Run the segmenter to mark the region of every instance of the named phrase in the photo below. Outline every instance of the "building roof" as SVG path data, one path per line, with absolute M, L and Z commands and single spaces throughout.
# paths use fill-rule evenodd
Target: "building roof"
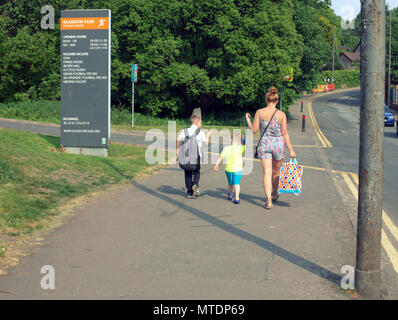
M 358 51 L 354 52 L 342 52 L 340 55 L 340 56 L 344 55 L 352 62 L 360 62 L 360 52 Z
M 346 46 L 345 45 L 341 45 L 339 49 L 341 50 L 339 51 L 347 51 L 349 48 Z

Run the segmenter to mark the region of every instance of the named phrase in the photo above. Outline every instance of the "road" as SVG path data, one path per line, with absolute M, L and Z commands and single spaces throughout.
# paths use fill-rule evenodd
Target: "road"
M 324 95 L 313 100 L 312 107 L 310 102 L 309 107 L 313 113 L 315 126 L 319 127 L 318 134 L 319 141 L 323 148 L 319 148 L 319 153 L 324 155 L 324 160 L 332 170 L 339 170 L 343 179 L 340 195 L 350 209 L 349 214 L 355 231 L 356 229 L 357 215 L 358 179 L 360 115 L 360 90 L 356 89 Z M 398 185 L 398 138 L 395 133 L 395 128 L 385 126 L 384 151 L 383 205 L 382 249 L 382 277 L 386 283 L 391 282 L 389 292 L 397 297 L 398 293 L 397 277 L 398 271 L 398 201 L 397 193 Z
M 324 134 L 333 146 L 331 149 L 324 149 L 332 169 L 358 173 L 359 159 L 359 139 L 360 109 L 360 89 L 341 93 L 331 94 L 317 98 L 313 103 L 313 110 L 319 126 Z M 384 210 L 389 213 L 391 218 L 396 225 L 398 225 L 398 199 L 397 195 L 398 189 L 398 138 L 395 133 L 395 128 L 389 127 L 385 127 L 384 152 L 384 181 L 383 196 Z

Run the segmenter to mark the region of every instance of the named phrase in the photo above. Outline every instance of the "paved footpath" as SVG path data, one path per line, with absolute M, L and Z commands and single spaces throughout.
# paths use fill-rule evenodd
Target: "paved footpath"
M 301 115 L 298 103 L 291 108 L 289 132 L 296 149 L 299 162 L 304 165 L 303 192 L 300 196 L 282 195 L 271 211 L 264 210 L 264 196 L 261 179 L 262 171 L 259 162 L 255 162 L 252 174 L 242 178 L 241 204 L 235 205 L 226 199 L 226 180 L 224 172 L 215 173 L 210 165 L 203 165 L 200 186 L 202 197 L 193 200 L 184 198 L 183 173 L 175 164 L 144 180 L 110 191 L 100 198 L 89 199 L 84 206 L 78 207 L 62 226 L 45 238 L 45 244 L 35 248 L 31 254 L 23 258 L 18 266 L 8 270 L 8 275 L 0 277 L 0 299 L 351 299 L 350 295 L 340 290 L 341 266 L 355 264 L 355 233 L 348 214 L 334 183 L 332 174 L 326 170 L 315 170 L 310 166 L 321 166 L 322 161 L 315 146 L 318 142 L 308 122 L 306 134 L 301 132 Z M 52 265 L 55 270 L 55 290 L 42 290 L 40 286 L 41 275 L 40 270 L 43 265 Z

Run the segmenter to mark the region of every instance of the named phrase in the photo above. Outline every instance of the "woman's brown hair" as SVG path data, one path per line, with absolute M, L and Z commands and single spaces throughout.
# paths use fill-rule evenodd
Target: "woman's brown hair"
M 270 103 L 277 103 L 279 99 L 278 96 L 278 89 L 272 86 L 272 87 L 269 88 L 267 93 L 266 96 L 266 100 L 267 104 Z

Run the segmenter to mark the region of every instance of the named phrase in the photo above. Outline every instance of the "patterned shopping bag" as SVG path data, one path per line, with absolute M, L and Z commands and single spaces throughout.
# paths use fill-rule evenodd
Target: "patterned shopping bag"
M 280 171 L 279 189 L 278 191 L 280 194 L 285 193 L 301 194 L 303 168 L 297 162 L 295 157 L 293 162 L 291 158 L 289 162 L 283 164 Z

